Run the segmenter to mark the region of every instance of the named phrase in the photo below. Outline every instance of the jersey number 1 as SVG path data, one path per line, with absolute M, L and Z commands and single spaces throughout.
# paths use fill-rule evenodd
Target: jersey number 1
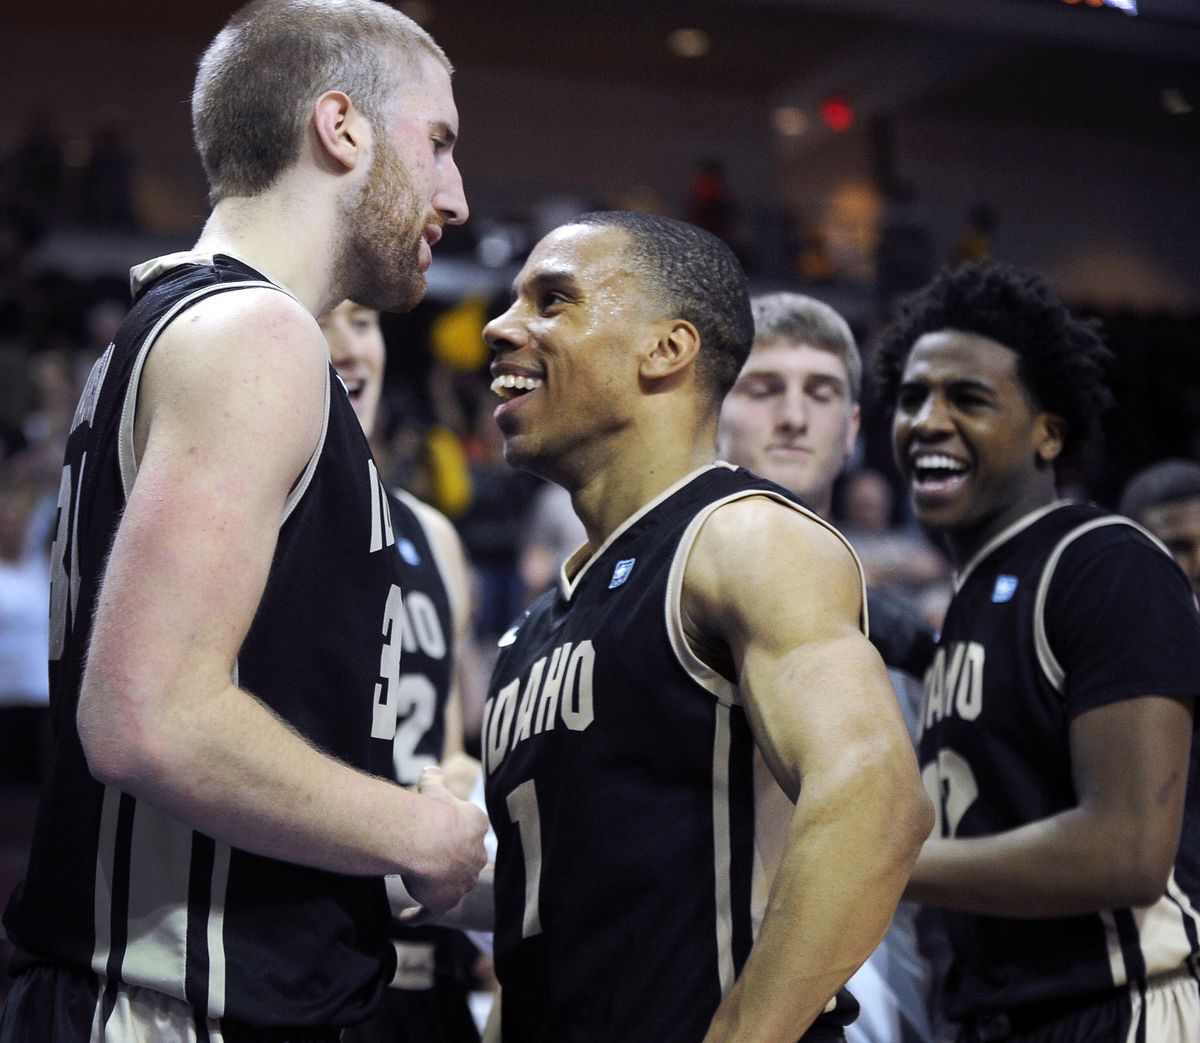
M 507 797 L 506 802 L 510 817 L 518 827 L 524 859 L 525 877 L 525 900 L 522 935 L 525 939 L 541 933 L 539 905 L 540 879 L 542 858 L 541 843 L 542 837 L 535 781 L 530 779 L 515 788 Z

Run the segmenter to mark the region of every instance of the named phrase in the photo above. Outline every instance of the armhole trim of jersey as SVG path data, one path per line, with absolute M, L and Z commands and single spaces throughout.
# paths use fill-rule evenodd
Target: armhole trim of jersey
M 296 299 L 287 289 L 268 281 L 248 281 L 232 284 L 216 284 L 198 289 L 177 301 L 155 324 L 139 346 L 122 404 L 118 438 L 118 459 L 124 498 L 128 502 L 138 470 L 134 440 L 137 400 L 142 372 L 150 351 L 166 327 L 186 308 L 214 293 L 253 288 L 267 288 L 276 290 Z M 324 415 L 320 439 L 302 474 L 286 500 L 282 520 L 286 521 L 310 482 L 323 447 L 327 431 L 330 400 L 329 382 L 327 378 L 325 389 Z
M 320 437 L 316 446 L 303 472 L 289 493 L 285 503 L 280 525 L 284 524 L 303 496 L 311 482 L 323 450 L 328 430 L 331 400 L 331 383 L 333 378 L 331 373 L 325 381 L 324 391 L 323 414 Z
M 686 528 L 675 551 L 667 581 L 664 610 L 667 635 L 679 665 L 691 679 L 726 705 L 740 705 L 740 695 L 737 686 L 707 664 L 691 649 L 682 624 L 681 603 L 684 576 L 691 551 L 700 528 L 717 508 L 734 501 L 756 496 L 768 498 L 816 522 L 835 535 L 849 551 L 855 563 L 859 578 L 861 611 L 860 626 L 865 636 L 869 628 L 867 609 L 865 577 L 862 565 L 855 551 L 843 534 L 823 518 L 799 504 L 777 493 L 762 489 L 746 489 L 728 495 L 707 505 L 696 514 Z
M 1132 520 L 1118 515 L 1107 515 L 1084 523 L 1071 530 L 1059 540 L 1044 565 L 1037 589 L 1034 611 L 1034 633 L 1035 647 L 1039 665 L 1045 677 L 1057 692 L 1062 693 L 1065 682 L 1065 672 L 1050 645 L 1046 631 L 1044 613 L 1051 583 L 1061 557 L 1067 548 L 1080 537 L 1098 528 L 1115 525 L 1127 526 L 1141 533 L 1162 551 L 1170 556 L 1170 552 L 1155 536 Z

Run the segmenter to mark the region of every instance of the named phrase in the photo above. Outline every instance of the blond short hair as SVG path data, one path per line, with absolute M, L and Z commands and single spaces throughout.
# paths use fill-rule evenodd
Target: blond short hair
M 343 90 L 375 129 L 381 128 L 384 106 L 397 90 L 420 75 L 420 56 L 430 56 L 451 72 L 449 60 L 429 34 L 410 18 L 377 0 L 255 0 L 235 13 L 207 49 L 200 62 L 192 97 L 194 138 L 209 182 L 212 204 L 228 196 L 254 196 L 269 188 L 298 158 L 314 102 L 328 90 Z
M 823 302 L 801 294 L 787 291 L 754 296 L 751 301 L 755 327 L 754 346 L 774 341 L 783 341 L 799 345 L 805 345 L 829 352 L 841 360 L 847 372 L 852 402 L 859 402 L 861 394 L 863 362 L 850 327 L 838 312 Z

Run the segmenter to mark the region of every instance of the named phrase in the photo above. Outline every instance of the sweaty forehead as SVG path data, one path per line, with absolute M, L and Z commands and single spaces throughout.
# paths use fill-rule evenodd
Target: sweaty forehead
M 623 230 L 615 227 L 580 225 L 566 225 L 552 231 L 540 241 L 531 253 L 517 280 L 517 289 L 532 282 L 555 278 L 572 281 L 584 286 L 602 285 L 615 277 L 630 274 L 630 267 L 627 251 L 628 237 Z

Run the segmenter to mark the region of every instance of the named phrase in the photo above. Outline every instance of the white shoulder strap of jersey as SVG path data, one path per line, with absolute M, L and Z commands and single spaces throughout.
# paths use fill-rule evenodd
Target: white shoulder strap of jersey
M 1124 525 L 1134 529 L 1146 536 L 1165 553 L 1169 554 L 1167 548 L 1154 536 L 1131 519 L 1118 515 L 1109 515 L 1093 519 L 1078 526 L 1062 537 L 1048 558 L 1044 566 L 1037 590 L 1034 614 L 1034 639 L 1039 664 L 1045 677 L 1060 694 L 1064 690 L 1065 672 L 1050 645 L 1046 632 L 1044 613 L 1050 585 L 1061 556 L 1070 544 L 1090 531 L 1110 525 Z

